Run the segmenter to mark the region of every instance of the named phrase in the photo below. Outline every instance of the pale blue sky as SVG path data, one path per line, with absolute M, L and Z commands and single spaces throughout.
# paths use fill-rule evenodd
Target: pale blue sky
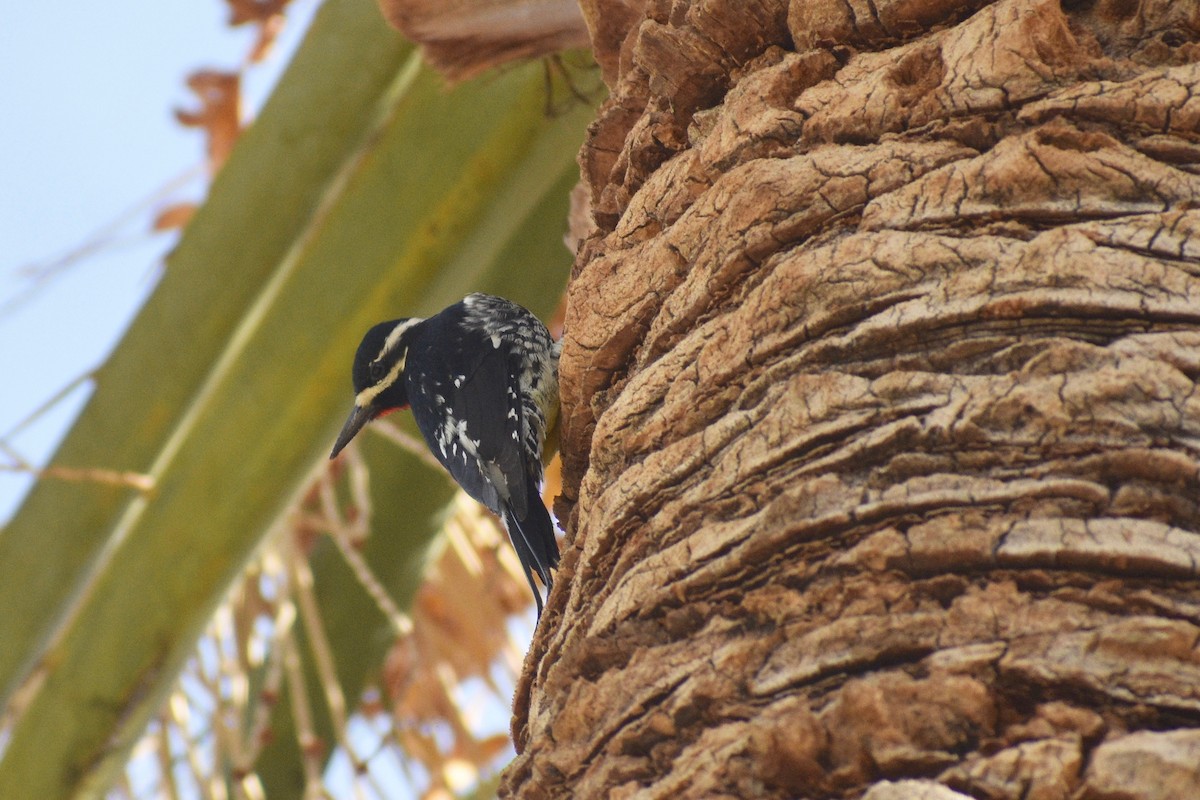
M 204 142 L 201 132 L 180 126 L 172 110 L 199 106 L 183 81 L 196 68 L 237 69 L 255 37 L 253 29 L 226 27 L 227 6 L 220 0 L 195 0 L 180 3 L 16 3 L 6 10 L 0 44 L 0 212 L 0 438 L 76 377 L 103 361 L 154 284 L 163 254 L 175 243 L 175 234 L 148 234 L 153 210 L 142 210 L 121 227 L 112 246 L 78 260 L 14 307 L 32 284 L 22 274 L 28 266 L 52 263 L 177 177 L 195 171 L 203 162 Z M 87 390 L 79 390 L 9 442 L 38 466 L 44 464 L 86 399 Z M 317 5 L 316 0 L 294 0 L 280 45 L 266 64 L 252 68 L 244 86 L 249 111 L 261 104 Z M 0 471 L 0 524 L 12 514 L 32 479 Z M 173 196 L 179 199 L 200 199 L 205 183 L 197 178 Z

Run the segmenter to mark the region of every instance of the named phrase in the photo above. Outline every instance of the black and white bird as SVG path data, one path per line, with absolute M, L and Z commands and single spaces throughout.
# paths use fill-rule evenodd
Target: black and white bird
M 541 614 L 544 603 L 532 576 L 535 571 L 549 593 L 559 554 L 554 527 L 539 490 L 543 472 L 542 450 L 548 426 L 553 426 L 558 409 L 558 343 L 554 342 L 545 326 L 529 310 L 502 298 L 475 292 L 428 319 L 408 318 L 379 323 L 366 332 L 353 362 L 354 408 L 338 437 L 330 457 L 335 457 L 368 422 L 397 409 L 409 407 L 430 451 L 467 493 L 500 517 L 519 558 Z

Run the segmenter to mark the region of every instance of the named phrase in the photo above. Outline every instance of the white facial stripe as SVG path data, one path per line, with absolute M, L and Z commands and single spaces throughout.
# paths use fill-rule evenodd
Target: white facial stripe
M 365 388 L 356 395 L 355 403 L 357 407 L 366 407 L 383 391 L 395 383 L 405 366 L 408 351 L 405 351 L 383 379 Z M 424 318 L 411 318 L 399 324 L 387 336 L 383 345 L 374 361 L 382 360 L 397 344 L 404 333 L 416 325 L 424 321 Z
M 412 318 L 396 326 L 389 334 L 375 360 L 379 360 L 394 347 L 403 333 L 425 320 L 419 318 Z
M 405 351 L 382 380 L 365 388 L 356 395 L 355 403 L 358 408 L 366 407 L 383 391 L 394 384 L 404 369 L 408 351 Z

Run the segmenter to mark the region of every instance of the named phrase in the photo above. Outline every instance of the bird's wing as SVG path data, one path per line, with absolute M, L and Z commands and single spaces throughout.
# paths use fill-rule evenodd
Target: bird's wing
M 441 366 L 435 374 L 447 376 L 439 383 L 415 387 L 449 410 L 454 426 L 437 416 L 420 413 L 435 406 L 429 403 L 413 404 L 415 420 L 434 454 L 468 494 L 499 515 L 506 504 L 522 519 L 526 516 L 529 479 L 522 456 L 523 410 L 520 402 L 514 402 L 518 389 L 510 362 L 512 355 L 502 342 L 497 348 L 488 337 Z

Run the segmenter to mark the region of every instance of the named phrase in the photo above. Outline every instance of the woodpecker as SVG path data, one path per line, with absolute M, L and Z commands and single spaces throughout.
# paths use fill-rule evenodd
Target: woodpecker
M 538 490 L 543 474 L 542 449 L 548 427 L 553 427 L 558 408 L 557 366 L 560 344 L 553 341 L 546 327 L 527 309 L 500 297 L 474 293 L 429 318 L 407 318 L 378 323 L 366 333 L 355 355 L 352 372 L 355 406 L 336 440 L 330 458 L 334 458 L 369 421 L 408 406 L 430 451 L 466 492 L 501 518 L 535 597 L 539 619 L 544 603 L 532 576 L 535 571 L 549 594 L 559 553 L 551 519 Z

